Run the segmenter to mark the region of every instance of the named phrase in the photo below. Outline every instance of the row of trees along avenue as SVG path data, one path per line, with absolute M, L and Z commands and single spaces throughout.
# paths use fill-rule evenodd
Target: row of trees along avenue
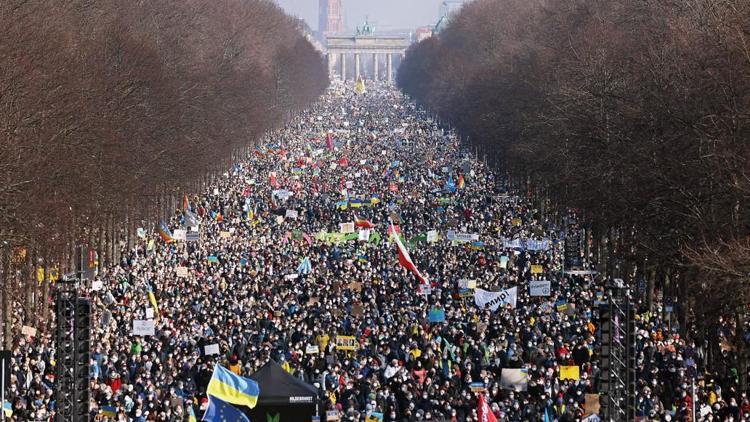
M 173 211 L 184 194 L 196 194 L 214 175 L 227 170 L 229 163 L 247 150 L 255 139 L 315 99 L 329 83 L 322 57 L 305 38 L 297 21 L 284 14 L 274 3 L 264 0 L 55 1 L 39 0 L 3 0 L 0 4 L 0 134 L 0 270 L 5 347 L 10 348 L 11 332 L 23 324 L 44 328 L 48 318 L 49 278 L 70 270 L 74 244 L 90 244 L 98 250 L 100 263 L 107 264 L 119 259 L 119 249 L 133 243 L 137 226 L 150 227 Z
M 747 357 L 744 338 L 745 313 L 750 302 L 750 56 L 750 2 L 742 0 L 611 0 L 479 0 L 467 4 L 442 33 L 410 48 L 398 74 L 399 87 L 457 129 L 477 151 L 510 175 L 516 187 L 540 199 L 540 209 L 556 210 L 575 209 L 582 215 L 592 258 L 606 275 L 621 277 L 636 286 L 644 279 L 647 304 L 655 305 L 655 292 L 677 299 L 675 307 L 683 334 L 694 326 L 694 335 L 709 340 L 711 356 L 719 354 L 711 336 L 720 315 L 734 323 L 743 383 L 746 387 Z

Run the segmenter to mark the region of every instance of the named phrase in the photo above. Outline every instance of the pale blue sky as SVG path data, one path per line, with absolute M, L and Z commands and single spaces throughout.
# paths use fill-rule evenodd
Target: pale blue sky
M 437 23 L 439 7 L 443 0 L 343 0 L 345 25 L 350 29 L 362 24 L 368 15 L 371 24 L 377 29 L 388 30 L 399 29 L 412 31 L 418 27 Z M 314 31 L 318 28 L 318 0 L 276 0 L 276 2 L 290 14 L 303 18 Z

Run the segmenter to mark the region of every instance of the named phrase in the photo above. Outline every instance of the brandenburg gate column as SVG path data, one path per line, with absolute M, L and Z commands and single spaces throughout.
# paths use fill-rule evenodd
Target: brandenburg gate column
M 392 54 L 387 52 L 386 56 L 387 74 L 387 80 L 389 83 L 392 82 Z
M 355 53 L 354 58 L 355 56 L 355 80 L 359 78 L 360 76 L 360 55 L 359 53 Z
M 334 75 L 334 68 L 335 64 L 334 63 L 334 54 L 330 53 L 327 54 L 328 74 L 330 79 L 332 79 Z
M 341 53 L 341 60 L 340 64 L 341 72 L 340 71 L 342 81 L 346 81 L 346 53 Z
M 374 81 L 378 81 L 379 77 L 379 70 L 378 53 L 373 53 L 373 79 Z

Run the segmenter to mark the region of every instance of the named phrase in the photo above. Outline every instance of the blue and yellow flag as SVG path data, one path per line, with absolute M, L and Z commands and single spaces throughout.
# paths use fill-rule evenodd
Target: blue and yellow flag
M 202 419 L 203 421 L 218 422 L 250 422 L 248 417 L 240 410 L 225 402 L 212 396 L 213 397 L 209 397 L 209 403 L 205 413 Z
M 157 314 L 158 316 L 159 310 L 157 300 L 152 289 L 150 285 L 148 285 L 148 290 L 147 294 L 149 301 L 151 304 L 154 310 L 155 314 Z
M 6 417 L 10 418 L 13 414 L 12 404 L 9 401 L 5 401 L 3 404 L 3 411 Z
M 232 404 L 244 406 L 252 408 L 256 406 L 259 393 L 259 385 L 253 380 L 236 375 L 217 363 L 207 389 L 207 394 L 218 399 Z
M 197 422 L 197 418 L 194 411 L 192 403 L 188 405 L 188 422 Z M 210 403 L 209 401 L 209 405 L 210 407 Z
M 117 416 L 117 408 L 114 406 L 102 406 L 101 411 L 102 416 L 112 418 L 116 418 Z

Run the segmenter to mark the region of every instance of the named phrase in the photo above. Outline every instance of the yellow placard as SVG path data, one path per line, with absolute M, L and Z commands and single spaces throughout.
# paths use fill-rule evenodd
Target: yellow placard
M 574 381 L 579 380 L 580 376 L 580 370 L 579 366 L 575 365 L 569 366 L 560 366 L 560 372 L 559 379 L 564 380 L 569 379 Z
M 349 351 L 353 351 L 357 350 L 359 345 L 355 337 L 351 336 L 347 336 L 337 335 L 336 338 L 336 349 L 339 350 Z
M 522 220 L 519 218 L 513 218 L 511 221 L 513 226 L 520 226 L 522 224 Z
M 38 283 L 42 283 L 44 280 L 45 275 L 45 271 L 44 267 L 39 267 L 36 272 L 36 276 Z
M 541 274 L 543 271 L 543 266 L 541 265 L 531 265 L 531 273 L 534 274 Z

